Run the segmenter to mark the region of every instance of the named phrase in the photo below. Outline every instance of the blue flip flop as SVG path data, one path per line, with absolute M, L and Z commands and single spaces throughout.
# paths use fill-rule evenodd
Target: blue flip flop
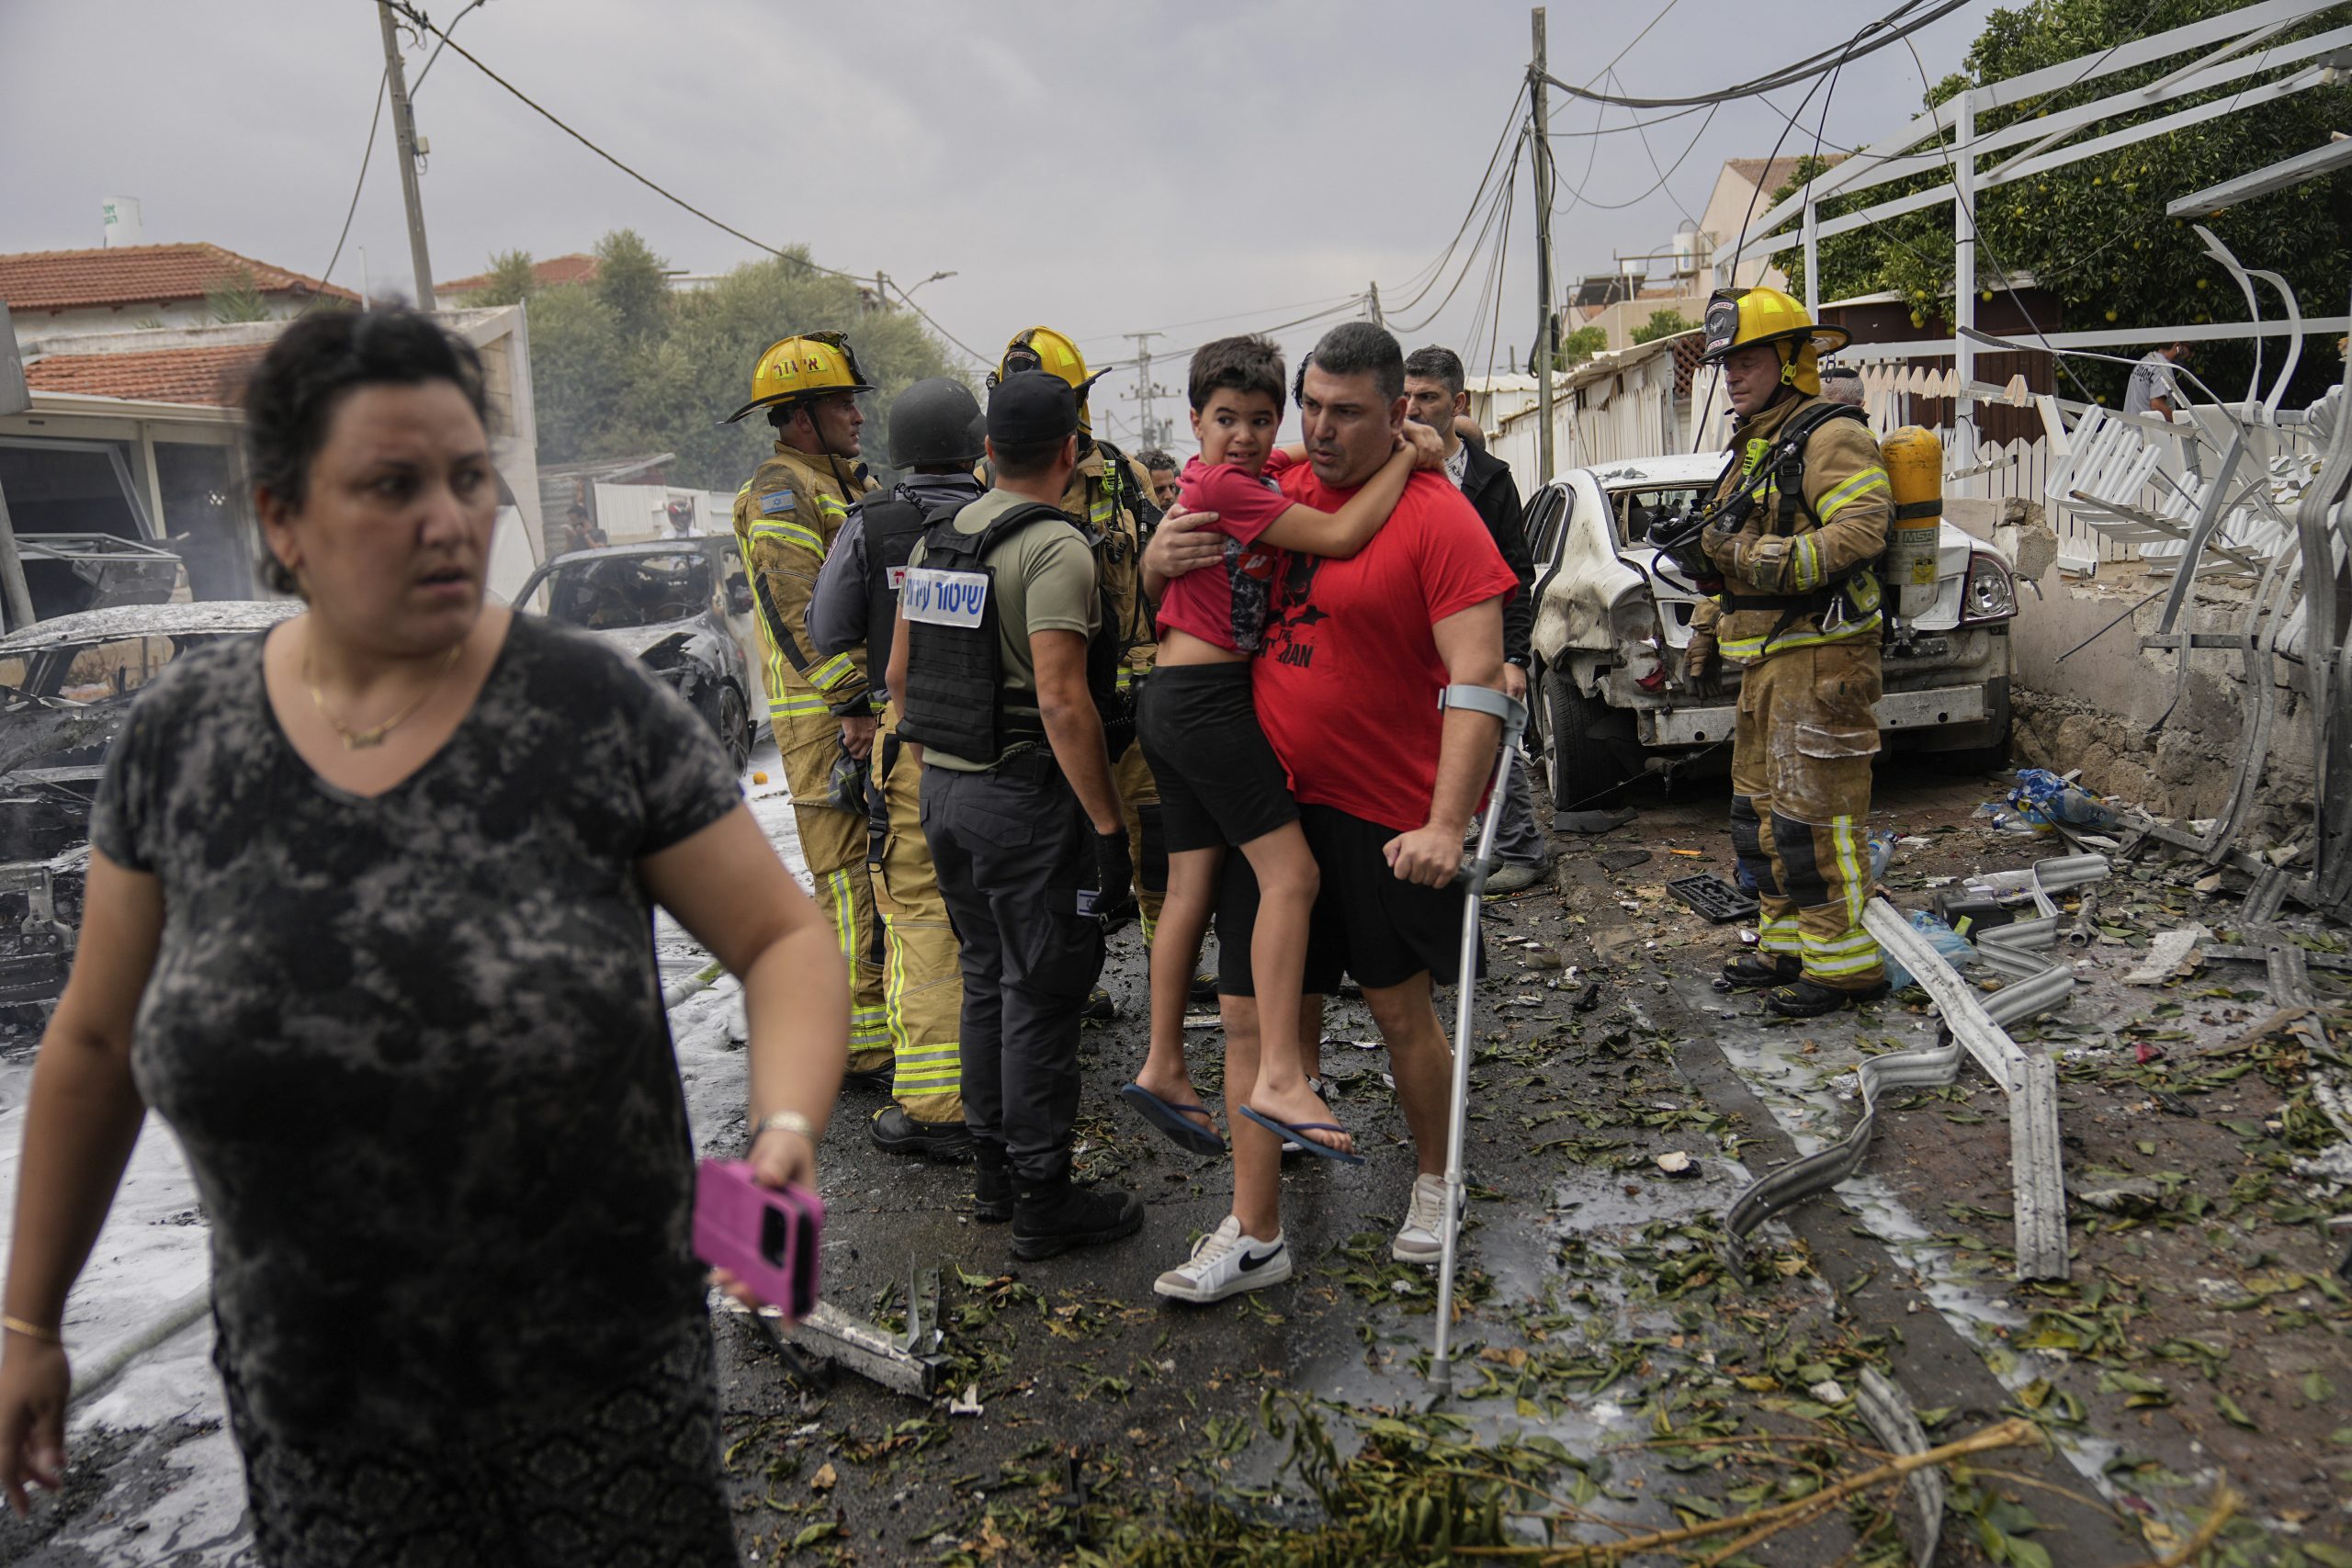
M 1138 1084 L 1129 1083 L 1118 1091 L 1120 1097 L 1129 1101 L 1142 1116 L 1189 1153 L 1206 1156 L 1219 1156 L 1227 1153 L 1227 1143 L 1210 1126 L 1190 1119 L 1193 1114 L 1205 1119 L 1209 1114 L 1202 1105 L 1181 1105 L 1167 1101 Z
M 1314 1131 L 1348 1132 L 1346 1128 L 1334 1123 L 1289 1123 L 1259 1112 L 1246 1105 L 1237 1109 L 1238 1114 L 1298 1145 L 1304 1152 L 1324 1158 L 1354 1165 L 1366 1163 L 1361 1155 L 1341 1151 L 1306 1135 Z

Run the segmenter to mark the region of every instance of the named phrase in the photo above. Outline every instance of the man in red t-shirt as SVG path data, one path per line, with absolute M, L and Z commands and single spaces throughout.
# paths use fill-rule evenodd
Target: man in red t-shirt
M 1432 1002 L 1432 985 L 1457 980 L 1463 895 L 1450 885 L 1499 738 L 1495 717 L 1437 704 L 1446 684 L 1502 685 L 1502 606 L 1518 584 L 1476 512 L 1441 472 L 1416 472 L 1387 525 L 1351 559 L 1292 557 L 1276 588 L 1252 682 L 1260 721 L 1289 775 L 1323 879 L 1305 977 L 1310 1020 L 1344 971 L 1355 975 L 1389 1052 L 1398 1096 L 1416 1145 L 1419 1176 L 1392 1253 L 1401 1261 L 1437 1262 L 1442 1244 L 1452 1054 Z M 1328 333 L 1302 367 L 1298 394 L 1308 459 L 1280 476 L 1285 496 L 1332 512 L 1386 461 L 1407 416 L 1402 350 L 1383 328 L 1357 321 Z M 1232 1112 L 1255 1079 L 1259 1033 L 1248 963 L 1256 886 L 1238 859 L 1228 863 L 1217 919 L 1235 1190 L 1230 1260 L 1196 1257 L 1181 1270 L 1250 1267 L 1250 1251 L 1281 1246 L 1278 1139 Z M 1144 558 L 1148 586 L 1222 557 L 1222 536 L 1195 531 L 1203 516 L 1178 514 L 1164 522 Z

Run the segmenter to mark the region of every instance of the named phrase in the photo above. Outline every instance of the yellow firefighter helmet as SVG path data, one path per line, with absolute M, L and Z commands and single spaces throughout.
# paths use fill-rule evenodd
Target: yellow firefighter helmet
M 1704 320 L 1701 359 L 1706 363 L 1718 363 L 1736 349 L 1761 344 L 1781 344 L 1781 380 L 1807 397 L 1820 394 L 1818 355 L 1836 351 L 1850 341 L 1850 333 L 1842 328 L 1812 322 L 1803 304 L 1782 290 L 1767 287 L 1717 289 L 1710 299 Z
M 864 378 L 844 333 L 820 331 L 785 338 L 767 347 L 755 365 L 751 400 L 721 423 L 735 423 L 754 410 L 831 394 L 868 392 L 876 389 Z
M 1041 325 L 1023 330 L 1010 339 L 996 370 L 987 380 L 991 389 L 1001 378 L 1026 370 L 1043 370 L 1068 382 L 1077 395 L 1080 427 L 1091 434 L 1091 415 L 1087 395 L 1092 384 L 1106 371 L 1090 375 L 1084 356 L 1074 341 L 1059 331 Z

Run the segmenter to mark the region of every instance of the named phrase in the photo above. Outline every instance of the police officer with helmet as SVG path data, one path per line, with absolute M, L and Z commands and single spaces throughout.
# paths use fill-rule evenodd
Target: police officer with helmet
M 1765 989 L 1770 1010 L 1787 1017 L 1815 1017 L 1887 991 L 1882 954 L 1861 922 L 1871 881 L 1867 826 L 1880 694 L 1881 585 L 1871 569 L 1886 547 L 1894 498 L 1878 444 L 1858 410 L 1822 398 L 1818 356 L 1843 345 L 1849 334 L 1812 322 L 1800 302 L 1777 288 L 1718 289 L 1705 315 L 1702 360 L 1721 366 L 1735 419 L 1732 458 L 1711 497 L 1708 525 L 1678 559 L 1719 607 L 1686 657 L 1685 678 L 1699 679 L 1713 650 L 1744 665 L 1735 722 L 1731 830 L 1736 852 L 1763 906 L 1758 952 L 1733 958 L 1716 982 L 1724 989 Z
M 820 657 L 805 646 L 805 614 L 820 569 L 852 502 L 874 488 L 858 458 L 863 415 L 855 398 L 870 390 L 842 334 L 820 332 L 787 337 L 766 348 L 755 365 L 752 399 L 721 423 L 734 423 L 763 408 L 775 432 L 775 450 L 736 495 L 732 525 L 755 594 L 771 722 L 788 784 L 802 850 L 841 952 L 852 957 L 852 1027 L 846 1080 L 883 1088 L 892 1072 L 873 897 L 867 867 L 867 821 L 859 771 L 871 748 L 876 722 L 861 654 Z
M 1079 419 L 1075 389 L 1053 374 L 1029 370 L 999 377 L 989 394 L 986 431 L 995 489 L 932 525 L 911 553 L 898 603 L 888 681 L 903 741 L 923 748 L 920 817 L 959 944 L 964 987 L 961 1035 L 963 1100 L 977 1163 L 976 1212 L 981 1221 L 1012 1221 L 1014 1257 L 1032 1260 L 1133 1235 L 1143 1224 L 1141 1200 L 1117 1188 L 1075 1184 L 1070 1172 L 1081 1012 L 1102 966 L 1105 932 L 1133 914 L 1132 865 L 1102 716 L 1117 710 L 1115 674 L 1120 649 L 1089 539 L 1058 506 L 1079 462 Z
M 870 1139 L 885 1152 L 943 1161 L 968 1159 L 971 1147 L 961 1100 L 959 1051 L 961 998 L 958 950 L 920 822 L 920 765 L 899 738 L 899 712 L 888 706 L 871 759 L 877 817 L 868 848 L 875 898 L 884 926 L 885 1020 L 894 1059 L 893 1104 L 876 1111 L 869 1123 Z M 808 639 L 820 657 L 859 653 L 877 689 L 889 665 L 899 589 L 911 550 L 933 520 L 981 497 L 985 490 L 971 471 L 984 453 L 979 403 L 961 382 L 943 378 L 916 382 L 900 392 L 889 410 L 888 457 L 906 475 L 888 495 L 870 494 L 853 506 L 828 555 L 807 614 Z

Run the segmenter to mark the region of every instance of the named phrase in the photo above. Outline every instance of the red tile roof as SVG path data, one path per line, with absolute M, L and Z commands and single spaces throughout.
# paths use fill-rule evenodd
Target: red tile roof
M 353 291 L 245 257 L 210 243 L 192 243 L 0 255 L 0 298 L 17 312 L 172 302 L 202 299 L 209 291 L 232 280 L 240 268 L 250 273 L 260 294 L 306 297 L 320 293 L 357 303 L 359 297 Z
M 149 401 L 232 407 L 244 371 L 266 352 L 267 344 L 251 344 L 227 346 L 189 347 L 136 352 L 53 355 L 35 360 L 26 367 L 26 380 L 34 391 L 97 395 Z
M 598 259 L 591 254 L 572 254 L 533 264 L 533 274 L 540 287 L 550 287 L 594 280 L 599 265 Z M 492 280 L 491 274 L 485 273 L 464 278 L 435 283 L 437 296 L 459 295 L 487 288 Z

